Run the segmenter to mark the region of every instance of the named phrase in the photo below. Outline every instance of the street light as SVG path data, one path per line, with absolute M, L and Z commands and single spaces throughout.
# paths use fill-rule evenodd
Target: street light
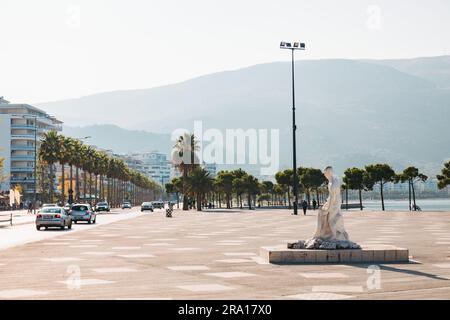
M 291 50 L 291 57 L 292 79 L 292 114 L 293 136 L 293 182 L 294 200 L 295 198 L 294 207 L 294 215 L 298 215 L 298 179 L 297 170 L 296 147 L 296 130 L 297 130 L 295 113 L 296 109 L 295 102 L 295 75 L 294 52 L 296 50 L 305 50 L 306 48 L 305 43 L 297 42 L 292 43 L 290 42 L 280 42 L 280 49 L 286 49 Z

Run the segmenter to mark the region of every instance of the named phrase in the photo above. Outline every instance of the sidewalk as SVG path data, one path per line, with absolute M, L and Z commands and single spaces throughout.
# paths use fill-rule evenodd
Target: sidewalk
M 32 213 L 28 213 L 28 210 L 17 210 L 13 211 L 0 211 L 0 216 L 9 216 L 11 213 L 13 216 L 13 222 L 12 220 L 13 226 L 14 226 L 33 223 L 35 222 L 35 215 Z M 4 227 L 8 227 L 10 225 L 7 223 L 0 223 L 0 228 Z

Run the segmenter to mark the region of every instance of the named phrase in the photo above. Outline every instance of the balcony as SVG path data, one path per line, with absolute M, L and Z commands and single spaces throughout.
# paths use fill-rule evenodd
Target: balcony
M 34 168 L 32 167 L 11 167 L 10 170 L 11 172 L 18 173 L 20 172 L 21 174 L 22 172 L 29 173 L 34 172 Z
M 20 155 L 14 156 L 15 155 L 11 156 L 11 161 L 30 161 L 34 162 L 35 160 L 35 159 L 34 155 Z
M 34 178 L 26 178 L 26 181 L 25 178 L 11 178 L 10 181 L 11 184 L 34 184 L 35 181 Z
M 27 124 L 11 124 L 11 129 L 31 130 L 33 131 L 35 130 L 35 126 L 32 124 L 33 125 Z M 39 132 L 41 132 L 45 129 L 38 127 L 37 130 Z
M 35 149 L 35 147 L 34 146 L 20 145 L 11 145 L 11 150 L 14 151 L 34 151 Z
M 15 134 L 11 135 L 11 140 L 35 140 L 35 136 L 34 134 Z M 38 139 L 38 135 L 36 138 L 37 139 Z

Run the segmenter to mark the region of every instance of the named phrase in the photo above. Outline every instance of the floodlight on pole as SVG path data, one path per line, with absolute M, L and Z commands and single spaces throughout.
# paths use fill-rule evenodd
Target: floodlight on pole
M 292 116 L 293 138 L 293 181 L 294 203 L 294 215 L 298 215 L 298 183 L 297 160 L 296 155 L 297 151 L 296 144 L 296 134 L 297 128 L 296 123 L 296 119 L 295 90 L 295 74 L 294 51 L 297 50 L 305 50 L 306 48 L 305 43 L 299 42 L 280 42 L 280 49 L 286 49 L 291 50 L 291 58 L 292 80 Z

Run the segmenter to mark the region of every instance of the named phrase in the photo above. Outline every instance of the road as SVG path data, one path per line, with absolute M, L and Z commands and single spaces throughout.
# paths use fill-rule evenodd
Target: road
M 83 223 L 73 224 L 72 230 L 67 230 L 63 231 L 55 229 L 51 229 L 47 231 L 38 232 L 34 226 L 35 215 L 20 215 L 16 213 L 14 214 L 18 217 L 13 218 L 14 224 L 12 227 L 8 227 L 8 224 L 4 223 L 0 229 L 0 250 L 2 250 L 24 244 L 44 240 L 51 239 L 69 234 L 74 234 L 80 231 L 92 229 L 98 226 L 112 223 L 121 220 L 133 218 L 141 215 L 139 208 L 134 208 L 131 210 L 113 209 L 109 214 L 100 213 L 97 218 L 97 223 L 94 225 L 88 225 Z

